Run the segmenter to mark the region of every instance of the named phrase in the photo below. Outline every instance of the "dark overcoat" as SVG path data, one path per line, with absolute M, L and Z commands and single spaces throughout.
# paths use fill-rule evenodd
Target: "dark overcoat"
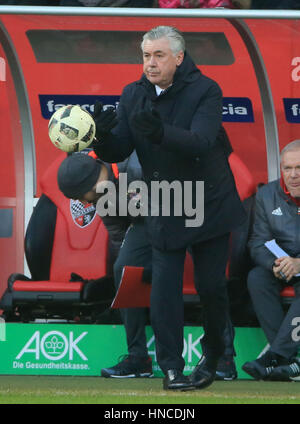
M 110 135 L 98 143 L 94 148 L 99 157 L 108 162 L 117 162 L 123 160 L 136 150 L 150 194 L 150 186 L 154 181 L 180 182 L 193 181 L 192 193 L 193 201 L 192 205 L 196 208 L 196 197 L 200 195 L 196 190 L 196 181 L 204 181 L 204 221 L 199 227 L 187 226 L 187 220 L 193 219 L 189 214 L 185 214 L 184 201 L 182 200 L 182 216 L 176 216 L 172 207 L 172 195 L 170 216 L 150 216 L 146 218 L 150 238 L 153 245 L 160 249 L 171 250 L 180 248 L 227 233 L 242 223 L 245 213 L 237 192 L 233 176 L 229 167 L 221 123 L 222 119 L 222 92 L 217 83 L 202 74 L 186 53 L 182 64 L 177 68 L 172 85 L 162 95 L 157 96 L 155 88 L 143 74 L 141 79 L 126 86 L 123 91 L 118 109 L 119 122 Z M 161 144 L 155 144 L 136 131 L 132 122 L 133 116 L 142 109 L 151 107 L 158 111 L 164 123 L 164 134 Z M 184 191 L 181 198 L 184 199 Z

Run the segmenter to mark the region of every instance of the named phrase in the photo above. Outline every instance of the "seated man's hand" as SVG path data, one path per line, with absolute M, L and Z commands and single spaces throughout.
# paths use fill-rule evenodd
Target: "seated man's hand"
M 94 108 L 93 118 L 95 122 L 96 128 L 96 132 L 95 136 L 98 141 L 101 141 L 101 138 L 103 138 L 117 125 L 118 121 L 115 109 L 112 107 L 103 110 L 103 106 L 101 102 L 96 101 Z
M 293 258 L 288 256 L 286 257 L 277 258 L 273 267 L 273 271 L 275 276 L 280 279 L 284 279 L 288 282 L 297 274 L 300 272 L 300 259 L 298 258 Z

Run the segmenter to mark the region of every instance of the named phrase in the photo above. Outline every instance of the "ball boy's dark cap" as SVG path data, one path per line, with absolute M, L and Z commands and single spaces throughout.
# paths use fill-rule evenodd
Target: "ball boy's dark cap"
M 99 177 L 101 169 L 101 164 L 96 160 L 88 155 L 78 153 L 80 154 L 73 154 L 64 159 L 58 170 L 57 179 L 59 188 L 64 195 L 68 198 L 73 198 L 78 199 L 91 190 L 95 185 Z

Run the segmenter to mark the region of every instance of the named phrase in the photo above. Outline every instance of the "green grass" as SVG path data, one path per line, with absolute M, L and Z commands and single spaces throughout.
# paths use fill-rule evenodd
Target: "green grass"
M 240 380 L 229 382 L 216 382 L 206 390 L 184 392 L 162 391 L 162 379 L 158 378 L 148 379 L 106 379 L 98 377 L 75 377 L 53 376 L 0 376 L 0 404 L 120 404 L 167 404 L 171 405 L 188 404 L 300 404 L 300 382 L 271 382 Z

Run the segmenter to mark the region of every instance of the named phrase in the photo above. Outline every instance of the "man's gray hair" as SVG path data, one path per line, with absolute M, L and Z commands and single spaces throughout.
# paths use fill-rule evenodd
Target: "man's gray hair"
M 146 40 L 151 40 L 151 41 L 163 38 L 167 38 L 169 41 L 171 49 L 174 55 L 178 54 L 181 51 L 185 52 L 185 41 L 182 35 L 179 30 L 174 27 L 168 26 L 158 26 L 145 33 L 141 45 L 142 50 L 144 50 L 144 44 Z
M 281 161 L 283 156 L 286 152 L 300 150 L 300 140 L 298 139 L 299 140 L 295 140 L 286 145 L 282 150 L 280 156 L 280 161 Z

